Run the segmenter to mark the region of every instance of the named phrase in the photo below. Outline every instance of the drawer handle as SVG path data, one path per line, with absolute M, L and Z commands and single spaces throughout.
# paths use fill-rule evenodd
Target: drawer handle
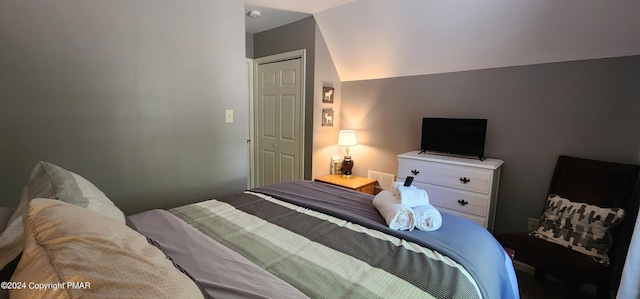
M 420 173 L 418 170 L 414 169 L 415 170 L 411 170 L 411 172 L 414 176 Z
M 468 204 L 469 204 L 469 202 L 465 200 L 461 199 L 460 199 L 457 201 L 459 205 L 464 206 Z
M 469 178 L 465 177 L 463 177 L 459 178 L 459 179 L 462 184 L 466 184 L 470 182 L 471 180 Z

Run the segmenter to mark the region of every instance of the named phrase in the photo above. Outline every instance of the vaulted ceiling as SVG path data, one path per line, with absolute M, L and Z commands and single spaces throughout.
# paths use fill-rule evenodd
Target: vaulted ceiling
M 273 20 L 287 23 L 313 15 L 325 40 L 342 81 L 349 81 L 451 72 L 479 69 L 634 55 L 640 55 L 640 2 L 633 0 L 602 1 L 598 0 L 524 0 L 520 1 L 504 0 L 450 0 L 446 1 L 424 0 L 321 0 L 246 0 L 247 9 L 255 8 L 270 9 L 283 14 Z M 267 11 L 263 11 L 263 18 L 247 21 L 247 29 L 252 21 L 259 22 L 268 18 Z

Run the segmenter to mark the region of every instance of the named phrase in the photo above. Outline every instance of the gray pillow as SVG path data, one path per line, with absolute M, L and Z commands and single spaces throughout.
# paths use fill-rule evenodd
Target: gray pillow
M 23 190 L 21 201 L 7 223 L 6 227 L 0 234 L 0 268 L 2 268 L 18 256 L 22 252 L 24 235 L 24 221 L 28 208 L 30 200 L 34 198 L 43 198 L 56 199 L 92 210 L 125 224 L 125 218 L 123 212 L 117 208 L 109 198 L 93 184 L 79 175 L 47 162 L 39 162 L 34 168 L 26 185 Z
M 6 227 L 9 220 L 11 216 L 15 210 L 10 208 L 0 207 L 0 231 L 3 231 Z

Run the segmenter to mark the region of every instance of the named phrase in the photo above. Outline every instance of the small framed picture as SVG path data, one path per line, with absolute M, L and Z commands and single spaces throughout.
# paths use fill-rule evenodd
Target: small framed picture
M 342 160 L 340 159 L 336 160 L 332 160 L 332 163 L 330 173 L 333 174 L 342 174 Z
M 325 103 L 333 103 L 334 101 L 334 88 L 332 87 L 323 87 L 323 93 L 322 102 Z
M 322 126 L 333 126 L 334 114 L 334 112 L 332 108 L 325 108 L 323 109 L 322 110 Z

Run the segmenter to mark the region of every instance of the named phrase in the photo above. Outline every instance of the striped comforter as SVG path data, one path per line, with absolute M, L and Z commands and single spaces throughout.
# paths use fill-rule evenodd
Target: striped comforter
M 310 297 L 319 298 L 475 298 L 483 297 L 477 281 L 465 268 L 449 257 L 431 249 L 389 234 L 331 215 L 327 211 L 319 212 L 265 194 L 248 191 L 244 193 L 171 209 L 170 212 L 205 234 L 235 251 L 251 261 L 292 285 Z

